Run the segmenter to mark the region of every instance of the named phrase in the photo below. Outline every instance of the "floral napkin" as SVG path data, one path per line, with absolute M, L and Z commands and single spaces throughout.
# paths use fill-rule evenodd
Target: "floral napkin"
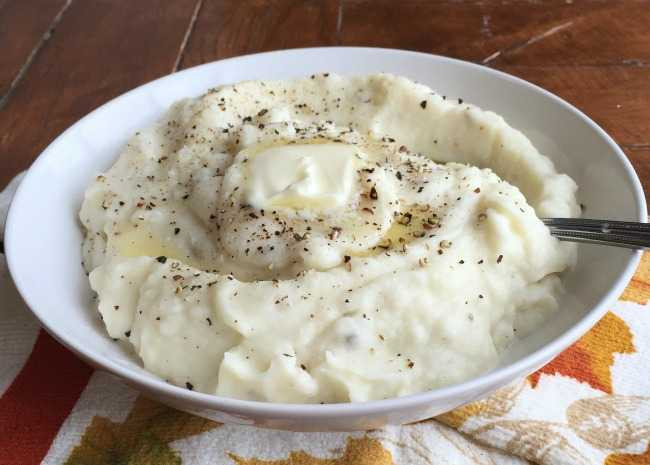
M 295 433 L 221 424 L 178 411 L 148 399 L 109 374 L 91 369 L 51 338 L 38 325 L 18 295 L 7 272 L 4 257 L 0 255 L 0 465 L 60 464 L 97 465 L 235 464 L 240 465 L 380 465 L 401 464 L 516 465 L 532 462 L 548 465 L 571 464 L 637 465 L 650 464 L 650 313 L 650 257 L 649 253 L 622 297 L 589 333 L 538 372 L 499 391 L 489 398 L 467 405 L 440 417 L 414 424 L 353 433 Z M 0 225 L 4 230 L 4 217 L 18 180 L 14 181 L 0 196 Z

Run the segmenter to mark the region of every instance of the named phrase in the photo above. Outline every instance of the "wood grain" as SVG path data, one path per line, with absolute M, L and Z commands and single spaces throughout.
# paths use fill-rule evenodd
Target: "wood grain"
M 26 75 L 0 113 L 0 186 L 4 186 L 19 170 L 25 169 L 53 138 L 85 114 L 106 101 L 138 85 L 170 72 L 178 55 L 179 47 L 191 17 L 196 0 L 180 0 L 173 2 L 154 0 L 123 2 L 117 8 L 113 1 L 95 0 L 91 2 L 74 2 L 63 16 L 56 32 L 35 59 Z
M 614 66 L 605 67 L 597 66 L 579 66 L 575 67 L 561 66 L 533 67 L 523 66 L 501 66 L 500 69 L 534 83 L 556 94 L 579 108 L 599 124 L 621 145 L 650 144 L 650 68 L 644 67 Z
M 187 67 L 219 59 L 250 53 L 289 48 L 317 46 L 336 45 L 338 38 L 338 24 L 339 4 L 338 0 L 253 0 L 231 1 L 205 0 L 192 35 L 189 40 L 180 67 Z
M 650 2 L 646 1 L 520 1 L 509 1 L 345 0 L 343 4 L 341 39 L 342 45 L 361 45 L 402 48 L 450 56 L 478 62 L 484 61 L 505 64 L 536 65 L 552 65 L 650 63 L 650 54 L 648 26 L 650 22 Z
M 36 50 L 51 26 L 56 15 L 66 5 L 66 0 L 50 0 L 38 2 L 19 0 L 2 0 L 0 4 L 0 42 L 1 46 L 0 61 L 0 103 L 9 90 L 11 84 L 26 64 L 32 52 Z

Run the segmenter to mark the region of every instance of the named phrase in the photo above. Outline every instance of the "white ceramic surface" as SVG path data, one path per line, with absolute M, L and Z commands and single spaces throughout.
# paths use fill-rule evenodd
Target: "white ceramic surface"
M 503 115 L 510 124 L 526 133 L 541 152 L 552 158 L 560 171 L 570 174 L 580 186 L 579 199 L 587 207 L 586 216 L 641 221 L 647 220 L 643 191 L 632 167 L 614 141 L 590 119 L 558 97 L 519 79 L 482 66 L 437 56 L 395 50 L 360 48 L 318 48 L 281 51 L 233 58 L 192 68 L 160 79 L 126 93 L 87 115 L 57 138 L 33 164 L 15 196 L 6 227 L 5 245 L 10 271 L 22 296 L 46 329 L 63 344 L 95 366 L 118 375 L 128 383 L 164 403 L 220 421 L 294 430 L 351 430 L 375 428 L 388 423 L 406 423 L 430 417 L 480 397 L 514 379 L 534 371 L 582 335 L 605 313 L 608 304 L 619 296 L 635 270 L 641 253 L 622 249 L 580 245 L 578 267 L 566 275 L 567 294 L 558 313 L 537 332 L 513 345 L 495 370 L 461 384 L 401 398 L 354 404 L 310 405 L 271 404 L 216 397 L 172 386 L 143 370 L 135 358 L 109 339 L 98 317 L 88 284 L 80 264 L 81 229 L 76 218 L 84 189 L 94 176 L 111 165 L 130 134 L 154 122 L 174 100 L 197 95 L 216 85 L 250 79 L 274 79 L 296 77 L 324 71 L 346 74 L 363 74 L 382 71 L 404 75 L 428 85 L 451 98 L 458 97 Z

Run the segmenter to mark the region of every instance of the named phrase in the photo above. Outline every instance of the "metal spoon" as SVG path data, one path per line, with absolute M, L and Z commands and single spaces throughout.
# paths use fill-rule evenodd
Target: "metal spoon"
M 548 226 L 552 234 L 560 240 L 608 245 L 636 249 L 650 249 L 650 224 L 634 222 L 576 218 L 542 218 L 543 223 Z

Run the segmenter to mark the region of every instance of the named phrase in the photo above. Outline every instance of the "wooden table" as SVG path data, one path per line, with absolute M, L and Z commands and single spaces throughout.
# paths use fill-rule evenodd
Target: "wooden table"
M 402 48 L 440 54 L 472 61 L 512 73 L 552 91 L 586 112 L 615 138 L 630 159 L 648 190 L 650 181 L 650 0 L 593 1 L 589 0 L 509 1 L 431 0 L 122 0 L 0 0 L 0 188 L 29 164 L 60 132 L 100 104 L 142 83 L 183 68 L 236 55 L 283 48 L 332 45 L 357 45 Z

